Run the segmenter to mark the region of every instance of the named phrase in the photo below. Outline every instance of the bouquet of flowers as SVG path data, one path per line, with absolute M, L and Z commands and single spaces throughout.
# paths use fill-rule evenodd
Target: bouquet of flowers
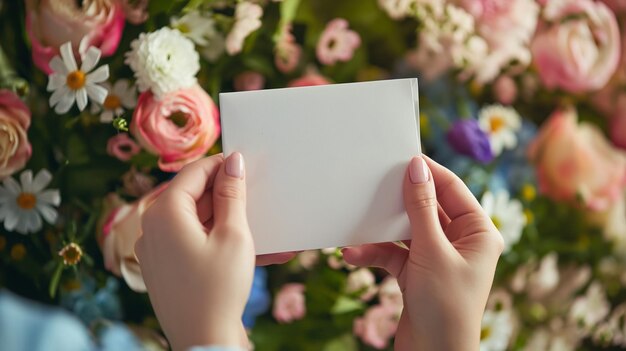
M 308 0 L 0 0 L 0 286 L 26 297 L 62 307 L 77 316 L 99 338 L 112 324 L 126 330 L 137 347 L 167 349 L 149 301 L 133 245 L 141 235 L 141 216 L 179 169 L 192 161 L 221 151 L 217 96 L 220 92 L 303 86 L 404 77 L 420 77 L 420 126 L 424 152 L 455 172 L 466 182 L 504 237 L 505 245 L 481 329 L 481 350 L 581 350 L 626 348 L 626 15 L 626 2 L 619 0 L 374 0 L 352 1 Z M 403 301 L 397 282 L 381 270 L 352 267 L 344 262 L 338 248 L 302 252 L 288 264 L 258 269 L 243 319 L 256 350 L 356 350 L 391 349 Z

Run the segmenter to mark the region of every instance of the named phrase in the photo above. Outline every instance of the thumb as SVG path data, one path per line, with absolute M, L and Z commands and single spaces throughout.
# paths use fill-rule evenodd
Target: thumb
M 404 200 L 405 206 L 410 222 L 412 242 L 422 246 L 430 247 L 441 242 L 445 237 L 439 219 L 436 191 L 432 175 L 426 163 L 422 157 L 416 156 L 411 159 L 405 176 L 403 188 Z
M 218 233 L 223 233 L 249 231 L 246 213 L 246 192 L 244 162 L 243 157 L 240 153 L 236 152 L 226 158 L 216 176 L 213 188 L 214 226 Z

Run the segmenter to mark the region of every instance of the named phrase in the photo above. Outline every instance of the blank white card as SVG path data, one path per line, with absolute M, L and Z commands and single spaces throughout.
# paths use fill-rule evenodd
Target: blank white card
M 246 168 L 248 218 L 258 255 L 262 254 L 402 240 L 409 238 L 409 226 L 402 199 L 402 183 L 410 157 L 420 154 L 418 87 L 417 78 L 229 93 L 220 94 L 223 148 L 225 156 L 237 151 L 244 156 Z

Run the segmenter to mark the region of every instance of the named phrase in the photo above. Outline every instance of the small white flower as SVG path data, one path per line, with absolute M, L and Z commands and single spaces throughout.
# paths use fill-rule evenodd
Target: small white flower
M 361 299 L 365 301 L 369 300 L 376 294 L 377 290 L 374 274 L 367 268 L 361 268 L 350 273 L 347 278 L 346 293 L 358 293 Z
M 51 180 L 52 176 L 49 171 L 43 169 L 37 173 L 33 180 L 32 170 L 27 170 L 21 173 L 20 178 L 21 185 L 11 177 L 4 178 L 3 186 L 0 186 L 0 221 L 4 221 L 4 228 L 9 231 L 15 231 L 22 234 L 26 234 L 39 231 L 42 227 L 42 223 L 41 216 L 47 223 L 54 224 L 57 218 L 57 212 L 53 206 L 58 206 L 61 200 L 59 190 L 55 189 L 44 190 Z
M 528 294 L 534 299 L 540 299 L 557 287 L 560 280 L 560 274 L 558 268 L 558 256 L 555 252 L 551 252 L 542 259 L 537 271 L 533 272 L 528 278 Z
M 151 90 L 157 98 L 169 92 L 193 86 L 196 82 L 196 75 L 200 68 L 199 56 L 192 41 L 184 36 L 179 30 L 164 27 L 154 32 L 143 33 L 131 43 L 131 50 L 126 55 L 126 62 L 134 72 L 138 87 L 141 92 Z
M 104 100 L 107 94 L 107 90 L 101 86 L 97 84 L 105 81 L 109 76 L 109 70 L 108 65 L 104 65 L 91 72 L 95 67 L 99 60 L 101 54 L 100 50 L 94 47 L 90 47 L 83 53 L 81 53 L 81 65 L 79 70 L 69 41 L 60 47 L 60 56 L 56 56 L 51 60 L 49 65 L 53 72 L 49 77 L 47 91 L 53 92 L 49 100 L 50 106 L 55 108 L 55 113 L 62 114 L 68 112 L 75 101 L 80 111 L 83 111 L 87 104 L 89 98 L 94 101 L 101 104 Z
M 262 23 L 260 19 L 263 14 L 263 10 L 261 6 L 252 2 L 242 1 L 237 4 L 235 11 L 235 19 L 236 21 L 233 27 L 227 36 L 226 41 L 226 50 L 229 55 L 234 55 L 242 51 L 244 41 L 249 34 L 260 28 Z
M 170 26 L 180 31 L 182 34 L 190 39 L 199 46 L 207 46 L 211 44 L 212 40 L 217 34 L 215 27 L 215 23 L 213 19 L 209 17 L 206 17 L 198 11 L 192 11 L 179 18 L 175 17 L 171 18 Z
M 479 113 L 479 125 L 487 134 L 489 138 L 492 150 L 495 156 L 500 155 L 505 148 L 510 149 L 514 148 L 517 144 L 517 138 L 515 132 L 521 128 L 521 118 L 514 108 L 506 107 L 499 105 L 490 105 L 482 108 Z
M 319 260 L 319 250 L 305 250 L 298 254 L 297 258 L 298 262 L 304 269 L 309 270 L 313 268 L 317 263 Z
M 102 111 L 100 115 L 100 121 L 103 123 L 111 123 L 115 117 L 121 116 L 124 113 L 125 109 L 131 109 L 135 107 L 137 102 L 137 98 L 135 88 L 130 86 L 128 79 L 120 79 L 111 87 L 110 83 L 106 82 L 102 84 L 108 91 L 108 93 L 102 105 L 94 104 L 93 103 L 91 111 L 93 115 Z
M 502 235 L 505 243 L 504 253 L 508 252 L 513 244 L 518 242 L 521 236 L 523 229 L 526 224 L 526 218 L 523 212 L 523 207 L 520 201 L 516 199 L 510 199 L 510 195 L 507 191 L 503 190 L 494 195 L 491 191 L 485 192 L 481 200 L 481 204 L 486 213 L 490 216 L 493 222 Z
M 498 312 L 486 310 L 483 315 L 481 326 L 480 343 L 480 351 L 502 351 L 506 350 L 513 332 L 513 320 L 510 311 L 505 311 L 505 310 Z
M 586 331 L 590 331 L 594 326 L 608 315 L 610 311 L 610 305 L 607 299 L 604 289 L 600 283 L 594 282 L 588 287 L 586 294 L 575 299 L 570 310 L 570 320 Z
M 379 7 L 383 9 L 392 19 L 401 19 L 407 16 L 411 10 L 411 6 L 414 6 L 416 1 L 414 0 L 378 0 Z

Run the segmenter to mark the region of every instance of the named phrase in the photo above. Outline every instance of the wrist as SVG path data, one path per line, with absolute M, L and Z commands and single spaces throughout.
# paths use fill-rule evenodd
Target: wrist
M 177 335 L 172 335 L 170 341 L 173 351 L 186 351 L 195 346 L 214 345 L 219 345 L 222 347 L 238 349 L 248 349 L 248 343 L 247 335 L 241 321 L 230 321 L 222 320 L 211 323 L 208 327 L 203 327 L 190 325 L 180 326 L 186 329 L 181 329 Z

